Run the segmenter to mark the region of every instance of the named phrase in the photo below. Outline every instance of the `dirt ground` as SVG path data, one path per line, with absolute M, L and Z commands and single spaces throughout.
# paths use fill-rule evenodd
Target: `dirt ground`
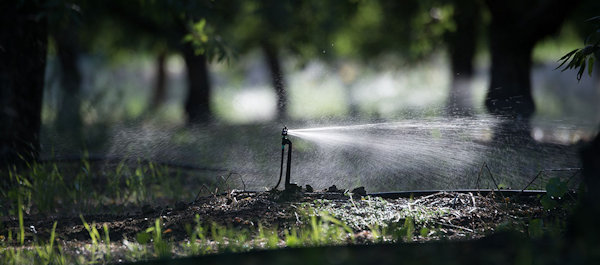
M 194 224 L 196 215 L 200 216 L 200 222 L 204 224 L 216 223 L 228 227 L 253 229 L 259 226 L 283 229 L 301 225 L 304 221 L 301 212 L 305 214 L 308 208 L 315 214 L 326 213 L 349 225 L 358 234 L 367 232 L 372 225 L 384 226 L 394 223 L 403 223 L 407 216 L 412 216 L 417 226 L 427 226 L 437 228 L 446 239 L 477 238 L 490 233 L 502 225 L 525 224 L 529 220 L 543 217 L 549 213 L 544 210 L 535 196 L 521 196 L 505 197 L 498 193 L 489 194 L 440 192 L 425 196 L 385 199 L 369 196 L 363 197 L 356 195 L 350 196 L 342 191 L 330 192 L 326 191 L 295 194 L 291 195 L 281 192 L 249 192 L 234 191 L 225 194 L 201 197 L 190 203 L 180 202 L 173 206 L 161 207 L 144 206 L 140 208 L 133 208 L 122 214 L 100 214 L 83 216 L 88 223 L 95 223 L 100 230 L 104 224 L 109 228 L 110 238 L 116 241 L 126 238 L 135 238 L 136 234 L 154 225 L 155 219 L 160 218 L 167 238 L 174 241 L 183 240 L 188 237 L 185 228 L 185 224 Z M 79 216 L 25 216 L 26 241 L 36 238 L 47 238 L 54 222 L 58 223 L 56 233 L 61 241 L 89 241 L 90 237 Z M 16 217 L 3 217 L 4 229 L 18 230 L 19 225 Z M 430 240 L 440 238 L 440 233 L 428 236 L 415 236 L 414 240 Z

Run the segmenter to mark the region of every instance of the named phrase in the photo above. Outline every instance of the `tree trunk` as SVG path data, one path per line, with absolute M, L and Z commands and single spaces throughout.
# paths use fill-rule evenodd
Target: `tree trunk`
M 529 131 L 529 121 L 535 110 L 535 105 L 532 94 L 530 77 L 532 57 L 532 51 L 536 43 L 542 39 L 557 31 L 570 10 L 575 7 L 576 3 L 559 0 L 533 1 L 501 1 L 487 0 L 486 2 L 492 16 L 489 32 L 490 36 L 490 50 L 492 59 L 490 84 L 485 101 L 486 108 L 491 114 L 506 118 L 495 131 L 496 138 L 530 140 Z M 516 134 L 524 137 L 512 137 Z
M 578 195 L 579 200 L 578 205 L 573 213 L 567 226 L 566 243 L 572 245 L 575 243 L 584 243 L 587 245 L 596 246 L 600 243 L 597 235 L 600 234 L 600 229 L 597 225 L 600 220 L 600 194 L 597 192 L 600 188 L 600 134 L 597 134 L 592 142 L 587 143 L 581 148 L 580 155 L 582 163 L 582 169 L 581 174 L 585 185 L 583 194 Z
M 261 45 L 265 55 L 266 61 L 271 73 L 272 84 L 277 96 L 277 119 L 280 120 L 287 118 L 287 100 L 285 88 L 285 82 L 277 48 L 273 45 L 267 41 L 263 41 Z
M 57 47 L 57 55 L 60 65 L 61 73 L 62 101 L 59 108 L 56 125 L 58 130 L 71 136 L 75 139 L 80 139 L 81 135 L 82 124 L 80 111 L 81 101 L 80 97 L 81 75 L 78 65 L 80 51 L 79 51 L 77 27 L 72 26 L 68 26 L 60 31 L 55 36 Z
M 185 104 L 185 109 L 187 116 L 187 125 L 210 122 L 211 118 L 210 103 L 210 85 L 207 61 L 205 55 L 196 55 L 190 43 L 185 43 L 183 49 L 183 54 L 187 69 L 188 87 L 188 92 Z
M 29 1 L 19 7 L 12 6 L 12 2 L 0 4 L 0 154 L 0 171 L 11 165 L 19 165 L 26 161 L 34 161 L 39 157 L 40 147 L 39 137 L 41 122 L 41 112 L 47 49 L 47 19 L 43 16 L 39 16 L 42 12 L 41 8 Z
M 600 99 L 600 51 L 597 51 L 595 55 L 595 60 L 593 72 L 592 86 L 594 90 L 595 94 L 591 94 L 597 99 Z M 600 104 L 596 104 L 596 106 L 592 109 L 592 113 L 596 113 L 597 114 L 591 117 L 595 121 L 600 121 Z
M 581 150 L 582 166 L 582 174 L 584 177 L 584 181 L 587 187 L 588 191 L 596 191 L 600 190 L 600 134 L 599 132 L 591 142 L 586 144 L 586 146 Z M 589 201 L 593 201 L 596 207 L 597 212 L 600 212 L 600 201 L 598 200 L 600 196 L 594 192 L 588 192 L 586 197 Z
M 160 108 L 165 101 L 166 97 L 166 71 L 165 67 L 167 54 L 162 50 L 157 57 L 156 66 L 156 80 L 152 102 L 150 108 L 153 112 Z
M 451 66 L 452 81 L 447 102 L 447 113 L 452 116 L 456 115 L 461 116 L 467 116 L 472 114 L 471 82 L 474 70 L 473 61 L 476 49 L 477 27 L 480 21 L 481 7 L 477 1 L 456 0 L 455 12 L 453 18 L 456 24 L 456 31 L 448 34 L 447 39 L 449 46 L 449 51 Z
M 523 43 L 521 39 L 514 39 L 514 28 L 504 27 L 493 20 L 490 31 L 490 50 L 492 63 L 490 73 L 491 77 L 490 84 L 485 100 L 485 105 L 489 113 L 504 119 L 494 128 L 494 140 L 502 144 L 510 144 L 519 145 L 531 142 L 530 129 L 530 120 L 535 110 L 535 105 L 531 89 L 531 82 L 530 75 L 531 71 L 533 42 Z
M 491 114 L 527 120 L 531 117 L 535 110 L 535 106 L 532 94 L 530 74 L 531 70 L 531 57 L 533 46 L 529 45 L 515 45 L 513 40 L 504 37 L 500 37 L 492 30 L 491 34 L 496 36 L 491 39 L 491 56 L 492 58 L 490 86 L 485 101 L 486 107 Z

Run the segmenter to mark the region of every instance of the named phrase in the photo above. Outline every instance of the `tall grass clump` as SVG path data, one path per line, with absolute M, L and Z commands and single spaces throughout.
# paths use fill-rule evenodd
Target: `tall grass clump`
M 103 261 L 107 262 L 111 260 L 111 248 L 108 227 L 105 223 L 103 226 L 103 230 L 104 239 L 96 227 L 96 223 L 88 224 L 82 215 L 79 216 L 85 228 L 89 235 L 91 240 L 91 244 L 86 247 L 89 253 L 89 260 L 95 263 Z
M 16 206 L 20 198 L 23 210 L 28 214 L 32 213 L 51 214 L 60 212 L 75 215 L 81 213 L 96 212 L 106 205 L 111 205 L 110 210 L 119 209 L 118 206 L 139 205 L 150 203 L 162 198 L 172 201 L 192 198 L 195 194 L 191 192 L 184 192 L 184 182 L 180 171 L 175 171 L 164 165 L 140 160 L 133 164 L 124 160 L 113 166 L 93 166 L 85 154 L 78 163 L 67 163 L 61 166 L 57 163 L 26 163 L 24 168 L 14 167 L 3 172 L 3 184 L 0 190 L 0 215 L 16 216 L 17 212 Z

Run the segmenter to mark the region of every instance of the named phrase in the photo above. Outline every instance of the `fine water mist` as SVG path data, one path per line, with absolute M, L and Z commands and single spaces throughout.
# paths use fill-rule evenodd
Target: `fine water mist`
M 396 190 L 475 188 L 482 164 L 486 163 L 502 186 L 506 188 L 522 188 L 540 170 L 544 169 L 577 166 L 578 162 L 574 151 L 566 146 L 536 143 L 524 144 L 520 139 L 503 142 L 493 138 L 494 130 L 502 120 L 488 116 L 465 118 L 448 118 L 410 119 L 398 122 L 391 122 L 351 125 L 290 129 L 288 133 L 296 148 L 295 153 L 297 157 L 292 166 L 292 179 L 301 184 L 305 182 L 322 188 L 333 184 L 347 188 L 364 186 L 373 191 Z M 486 170 L 479 184 L 481 188 L 491 187 L 491 182 Z
M 367 186 L 371 189 L 380 190 L 395 190 L 438 188 L 466 186 L 468 177 L 476 170 L 479 159 L 488 149 L 485 143 L 490 137 L 495 121 L 491 119 L 429 119 L 342 126 L 338 126 L 298 129 L 290 129 L 288 133 L 293 142 L 295 136 L 302 141 L 306 141 L 304 151 L 308 153 L 308 160 L 314 165 L 302 167 L 304 157 L 297 159 L 296 166 L 293 170 L 297 175 L 304 176 L 316 175 L 320 177 L 305 180 L 317 186 L 324 186 L 343 183 L 347 186 Z

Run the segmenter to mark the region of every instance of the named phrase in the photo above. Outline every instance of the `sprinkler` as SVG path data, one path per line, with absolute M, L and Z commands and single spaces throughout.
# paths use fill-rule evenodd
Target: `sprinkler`
M 297 191 L 298 187 L 295 183 L 290 183 L 291 157 L 292 159 L 292 142 L 288 138 L 288 131 L 287 127 L 283 127 L 281 135 L 282 135 L 282 150 L 281 157 L 280 174 L 279 179 L 276 185 L 273 190 L 277 189 L 282 179 L 283 173 L 284 156 L 285 152 L 285 146 L 288 145 L 287 159 L 286 168 L 285 191 L 289 192 Z

